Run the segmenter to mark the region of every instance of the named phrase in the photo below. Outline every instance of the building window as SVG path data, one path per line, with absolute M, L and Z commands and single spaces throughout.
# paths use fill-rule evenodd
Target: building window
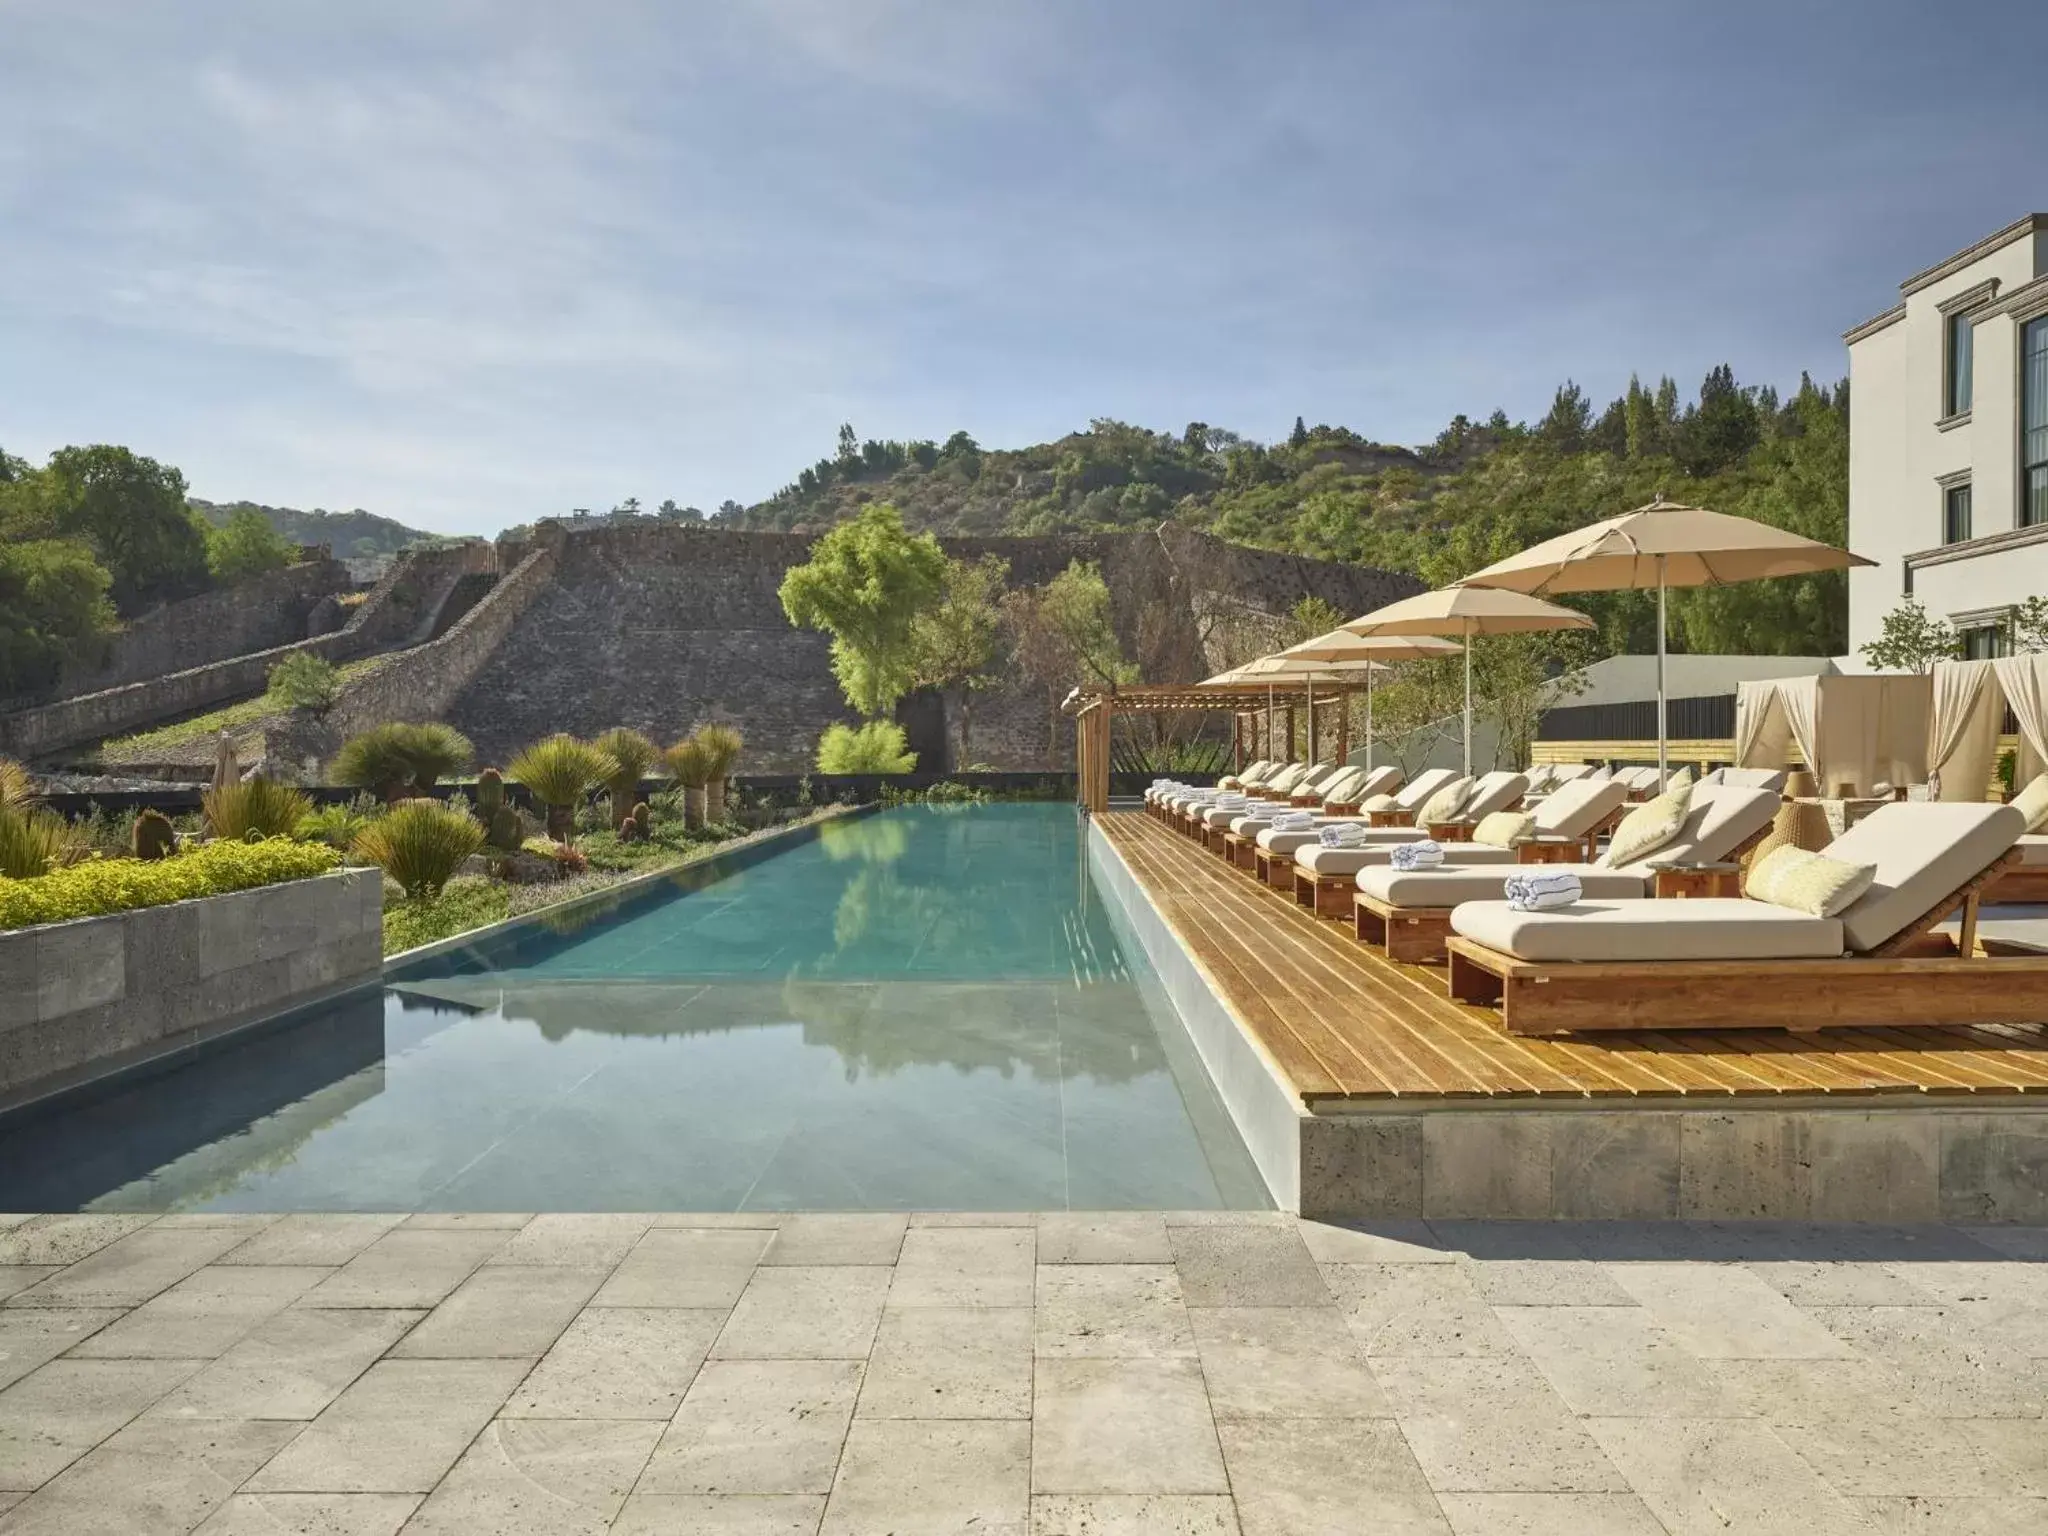
M 2008 630 L 2004 624 L 1981 624 L 1960 630 L 1958 637 L 1963 660 L 1986 660 L 2008 653 Z
M 1944 493 L 1943 542 L 1950 545 L 1971 539 L 1972 488 L 1968 482 L 1947 487 Z
M 1945 398 L 1945 414 L 1951 417 L 1970 412 L 1972 405 L 1972 389 L 1973 325 L 1969 314 L 1950 315 L 1947 320 L 1948 331 Z
M 2021 489 L 2020 526 L 2048 525 L 2048 316 L 2030 321 L 2022 330 L 2021 362 L 2022 382 Z

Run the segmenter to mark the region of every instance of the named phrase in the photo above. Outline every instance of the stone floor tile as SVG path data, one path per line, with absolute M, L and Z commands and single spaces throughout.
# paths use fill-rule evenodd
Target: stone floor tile
M 2025 1492 L 2016 1473 L 1964 1430 L 1964 1422 L 1886 1411 L 1875 1406 L 1859 1409 L 1840 1404 L 1835 1412 L 1806 1418 L 1773 1418 L 1770 1430 L 1839 1494 L 1870 1496 L 1982 1496 Z M 2011 1420 L 2039 1432 L 2039 1424 Z
M 2016 1492 L 2036 1497 L 2048 1497 L 2048 1426 L 2037 1420 L 2009 1418 L 1947 1421 L 1983 1453 L 2011 1480 L 2010 1485 Z
M 1189 1313 L 1214 1415 L 1219 1419 L 1247 1417 L 1386 1417 L 1392 1411 L 1339 1311 L 1330 1306 L 1302 1307 L 1189 1308 Z
M 1035 1228 L 931 1228 L 917 1227 L 907 1232 L 887 1297 L 891 1308 L 925 1306 L 962 1307 L 1027 1307 L 1032 1304 L 1035 1272 Z
M 665 1213 L 656 1215 L 653 1225 L 656 1230 L 674 1228 L 707 1229 L 719 1228 L 749 1229 L 773 1232 L 792 1218 L 788 1213 L 768 1211 Z
M 1156 1213 L 1142 1212 L 1097 1213 L 1074 1212 L 1046 1212 L 1038 1218 L 1037 1259 L 1041 1265 L 1076 1264 L 1170 1264 L 1174 1258 L 1163 1218 Z
M 563 1267 L 517 1264 L 479 1268 L 409 1332 L 390 1353 L 401 1358 L 519 1357 L 533 1360 L 546 1352 L 594 1294 L 609 1272 L 604 1266 Z
M 766 1265 L 811 1267 L 828 1266 L 893 1265 L 897 1260 L 909 1220 L 903 1215 L 865 1213 L 861 1214 L 804 1214 L 787 1217 L 760 1262 Z
M 0 1265 L 0 1301 L 33 1286 L 57 1272 L 61 1266 L 53 1265 Z
M 635 1492 L 612 1528 L 612 1536 L 816 1536 L 827 1500 L 821 1495 L 675 1495 Z
M 517 1231 L 533 1220 L 533 1213 L 492 1212 L 423 1212 L 404 1217 L 402 1225 L 413 1230 L 492 1230 Z
M 1867 1527 L 1858 1514 L 1766 1426 L 1751 1419 L 1649 1418 L 1590 1418 L 1587 1428 L 1645 1503 L 1674 1536 L 1722 1536 L 1733 1530 L 1763 1536 L 1866 1536 Z
M 245 1237 L 257 1233 L 282 1219 L 282 1213 L 253 1213 L 195 1211 L 168 1213 L 157 1217 L 153 1225 L 166 1229 L 191 1228 L 226 1228 L 239 1230 Z
M 1205 1209 L 1161 1212 L 1163 1220 L 1168 1227 L 1232 1226 L 1237 1227 L 1264 1226 L 1294 1228 L 1299 1219 L 1288 1212 L 1267 1210 Z
M 1893 1266 L 1876 1262 L 1760 1261 L 1746 1267 L 1796 1306 L 1933 1305 L 1937 1298 L 1897 1273 Z
M 533 1265 L 557 1267 L 615 1266 L 652 1227 L 652 1214 L 569 1213 L 537 1215 L 487 1261 L 493 1265 Z
M 380 1357 L 422 1316 L 418 1311 L 396 1310 L 290 1308 L 278 1313 L 171 1394 L 154 1411 L 154 1415 L 182 1419 L 222 1419 L 309 1420 L 316 1417 Z
M 617 1266 L 591 1303 L 597 1306 L 708 1308 L 728 1309 L 736 1303 L 774 1234 L 772 1229 L 658 1229 L 648 1232 Z
M 1033 1358 L 1031 1308 L 891 1307 L 885 1310 L 866 1371 L 857 1409 L 859 1417 L 898 1419 L 1026 1419 L 1030 1416 Z
M 375 1241 L 301 1300 L 307 1307 L 430 1308 L 442 1301 L 489 1257 L 511 1239 L 512 1231 L 501 1228 L 418 1229 L 403 1225 Z
M 498 1419 L 485 1426 L 409 1523 L 406 1536 L 570 1536 L 606 1536 L 663 1430 L 659 1424 L 641 1421 Z
M 12 1384 L 46 1362 L 71 1349 L 123 1315 L 118 1308 L 79 1309 L 32 1308 L 0 1310 L 0 1388 Z
M 288 1214 L 222 1256 L 217 1262 L 226 1265 L 340 1266 L 347 1263 L 403 1220 L 399 1215 L 339 1213 Z
M 1659 1228 L 1667 1223 L 1596 1223 L 1566 1220 L 1531 1220 L 1432 1218 L 1426 1224 L 1436 1245 L 1454 1256 L 1485 1262 L 1592 1260 L 1597 1246 L 1612 1240 L 1613 1229 L 1624 1227 Z M 1635 1252 L 1634 1257 L 1651 1256 Z
M 2048 1532 L 2048 1500 L 2022 1497 L 1986 1498 L 1937 1498 L 1881 1497 L 1877 1498 L 1852 1498 L 1847 1502 L 1867 1523 L 1867 1528 L 1880 1536 L 2017 1536 L 2022 1533 Z
M 36 1215 L 0 1231 L 0 1265 L 66 1266 L 77 1262 L 125 1236 L 149 1225 L 157 1218 L 149 1215 L 94 1214 Z
M 243 1241 L 245 1234 L 234 1228 L 175 1228 L 151 1226 L 128 1233 L 9 1300 L 11 1306 L 136 1307 L 184 1278 Z
M 1223 1495 L 1105 1495 L 1083 1496 L 1052 1495 L 1033 1498 L 1031 1536 L 1240 1536 L 1234 1501 Z
M 2008 1350 L 2037 1359 L 2048 1358 L 2048 1264 L 2017 1262 L 1965 1263 L 1899 1264 L 1892 1268 L 1913 1283 L 1924 1299 L 1948 1308 L 1967 1325 Z
M 247 1484 L 250 1492 L 427 1492 L 433 1489 L 526 1373 L 527 1361 L 463 1358 L 459 1360 L 385 1360 L 375 1364 Z
M 1035 1369 L 1032 1462 L 1032 1492 L 1050 1494 L 1215 1494 L 1229 1491 L 1200 1368 L 1194 1359 L 1154 1358 L 1086 1359 L 1040 1358 Z
M 1579 1306 L 1634 1305 L 1634 1298 L 1618 1286 L 1602 1265 L 1585 1260 L 1563 1259 L 1496 1259 L 1471 1261 L 1465 1267 L 1476 1293 L 1487 1303 L 1501 1305 L 1572 1305 Z
M 1665 1536 L 1664 1527 L 1634 1493 L 1439 1493 L 1439 1504 L 1455 1536 Z
M 230 1497 L 241 1483 L 303 1429 L 296 1423 L 240 1421 L 175 1422 L 146 1417 L 129 1425 L 7 1512 L 3 1526 L 9 1536 L 146 1536 L 190 1531 Z
M 1039 1217 L 1033 1212 L 997 1212 L 940 1211 L 936 1212 L 912 1212 L 908 1218 L 911 1229 L 922 1227 L 945 1228 L 1035 1228 Z
M 1285 1227 L 1177 1227 L 1168 1229 L 1184 1298 L 1191 1307 L 1327 1306 L 1331 1299 L 1323 1279 L 1298 1230 Z
M 1495 1356 L 1514 1352 L 1489 1306 L 1479 1297 L 1463 1266 L 1408 1263 L 1324 1265 L 1324 1277 L 1354 1336 L 1368 1356 Z
M 1450 1530 L 1400 1429 L 1390 1420 L 1263 1419 L 1231 1421 L 1219 1427 L 1243 1536 L 1356 1536 L 1363 1532 L 1449 1536 Z
M 1661 1263 L 1612 1265 L 1608 1273 L 1679 1344 L 1699 1358 L 1846 1358 L 1852 1353 L 1840 1340 L 1745 1266 Z
M 1459 1256 L 1456 1247 L 1420 1218 L 1381 1218 L 1352 1221 L 1299 1221 L 1298 1232 L 1317 1263 L 1454 1263 Z
M 1439 1492 L 1625 1492 L 1626 1483 L 1534 1367 L 1521 1359 L 1378 1359 L 1372 1365 L 1431 1488 Z
M 1706 1368 L 1664 1332 L 1643 1309 L 1635 1307 L 1500 1307 L 1496 1312 L 1508 1332 L 1574 1413 L 1583 1414 L 1701 1417 L 1736 1411 Z
M 1913 1408 L 1939 1418 L 2038 1418 L 2048 1411 L 2048 1363 L 2020 1357 L 1945 1307 L 1879 1307 L 1813 1308 L 1811 1315 L 1832 1333 L 1863 1356 L 1881 1361 L 1903 1378 Z
M 822 1524 L 822 1536 L 946 1536 L 965 1531 L 980 1536 L 1028 1536 L 1030 1487 L 1031 1429 L 1027 1423 L 990 1420 L 911 1421 L 856 1418 L 848 1435 Z
M 891 1279 L 891 1270 L 880 1266 L 764 1267 L 756 1270 L 714 1346 L 713 1354 L 721 1358 L 864 1359 L 872 1347 Z
M 667 1419 L 674 1415 L 725 1320 L 725 1312 L 664 1308 L 591 1308 L 579 1315 L 516 1390 L 502 1412 L 507 1416 L 565 1419 Z
M 861 1381 L 861 1363 L 849 1360 L 712 1360 L 699 1373 L 643 1473 L 636 1494 L 829 1494 Z
M 76 1347 L 75 1355 L 98 1358 L 153 1358 L 198 1360 L 216 1358 L 332 1273 L 328 1268 L 289 1266 L 233 1266 L 214 1264 L 197 1271 Z
M 394 1536 L 422 1501 L 417 1494 L 237 1494 L 220 1507 L 198 1530 L 194 1536 Z
M 1167 1265 L 1065 1265 L 1038 1267 L 1033 1349 L 1039 1358 L 1192 1356 L 1196 1351 L 1175 1268 Z
M 79 1457 L 123 1427 L 200 1366 L 198 1361 L 117 1360 L 113 1361 L 57 1359 L 0 1392 L 0 1490 L 33 1490 L 48 1481 Z
M 1848 1413 L 1904 1413 L 1912 1410 L 1904 1380 L 1879 1361 L 1864 1358 L 1820 1359 L 1713 1360 L 1704 1365 L 1736 1413 L 1770 1420 L 1802 1421 Z

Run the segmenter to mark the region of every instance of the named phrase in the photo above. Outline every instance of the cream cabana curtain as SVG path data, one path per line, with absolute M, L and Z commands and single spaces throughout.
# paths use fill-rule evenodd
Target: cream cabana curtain
M 1808 768 L 1814 772 L 1824 792 L 1829 781 L 1825 775 L 1820 753 L 1819 727 L 1821 710 L 1820 677 L 1804 677 L 1782 680 L 1776 684 L 1776 702 L 1800 757 Z
M 1737 694 L 1735 757 L 1741 767 L 1782 768 L 1791 748 L 1813 772 L 1822 795 L 1830 795 L 1845 785 L 1856 795 L 1872 794 L 1879 785 L 1915 784 L 1925 779 L 1931 685 L 1925 677 L 1825 675 L 1740 683 Z
M 2048 766 L 2048 656 L 2036 654 L 1996 658 L 1989 663 L 2007 704 L 2013 712 L 2020 737 L 2016 785 L 2023 786 Z
M 1738 683 L 1735 719 L 1734 755 L 1737 766 L 1777 769 L 1783 766 L 1790 743 L 1790 733 L 1777 704 L 1775 683 L 1767 681 L 1745 681 Z
M 1937 663 L 1931 674 L 1932 701 L 1928 737 L 1928 773 L 1939 778 L 1939 798 L 1944 801 L 1982 801 L 1991 777 L 1999 734 L 2002 693 L 1990 660 Z

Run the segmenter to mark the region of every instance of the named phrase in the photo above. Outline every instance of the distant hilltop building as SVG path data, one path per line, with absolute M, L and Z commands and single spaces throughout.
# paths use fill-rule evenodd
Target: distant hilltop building
M 1849 547 L 1879 564 L 1850 572 L 1850 645 L 1853 652 L 1878 635 L 1885 615 L 1910 596 L 1959 629 L 1967 656 L 1994 655 L 2006 642 L 2008 616 L 2023 599 L 2048 593 L 2048 213 L 2033 213 L 1904 281 L 1900 303 L 1845 333 L 1851 361 Z

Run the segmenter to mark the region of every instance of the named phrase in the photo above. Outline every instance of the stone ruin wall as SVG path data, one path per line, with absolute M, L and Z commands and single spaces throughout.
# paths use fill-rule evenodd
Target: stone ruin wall
M 808 558 L 813 536 L 657 526 L 576 530 L 544 525 L 538 537 L 556 549 L 552 580 L 534 590 L 444 713 L 476 742 L 481 761 L 501 763 L 526 743 L 560 729 L 586 735 L 623 723 L 667 743 L 702 721 L 730 722 L 747 738 L 746 769 L 763 773 L 804 771 L 827 722 L 854 719 L 830 671 L 827 637 L 790 627 L 776 594 L 786 571 Z M 1142 659 L 1148 681 L 1192 681 L 1239 657 L 1219 657 L 1219 612 L 1282 615 L 1304 595 L 1317 595 L 1350 615 L 1422 589 L 1405 574 L 1317 561 L 1236 546 L 1171 525 L 1128 533 L 941 540 L 950 555 L 973 558 L 992 553 L 1009 561 L 1011 586 L 1042 586 L 1075 559 L 1100 561 L 1125 653 Z M 972 757 L 999 769 L 1071 768 L 1071 728 L 1052 728 L 1047 691 L 1018 677 L 977 696 L 973 710 Z

